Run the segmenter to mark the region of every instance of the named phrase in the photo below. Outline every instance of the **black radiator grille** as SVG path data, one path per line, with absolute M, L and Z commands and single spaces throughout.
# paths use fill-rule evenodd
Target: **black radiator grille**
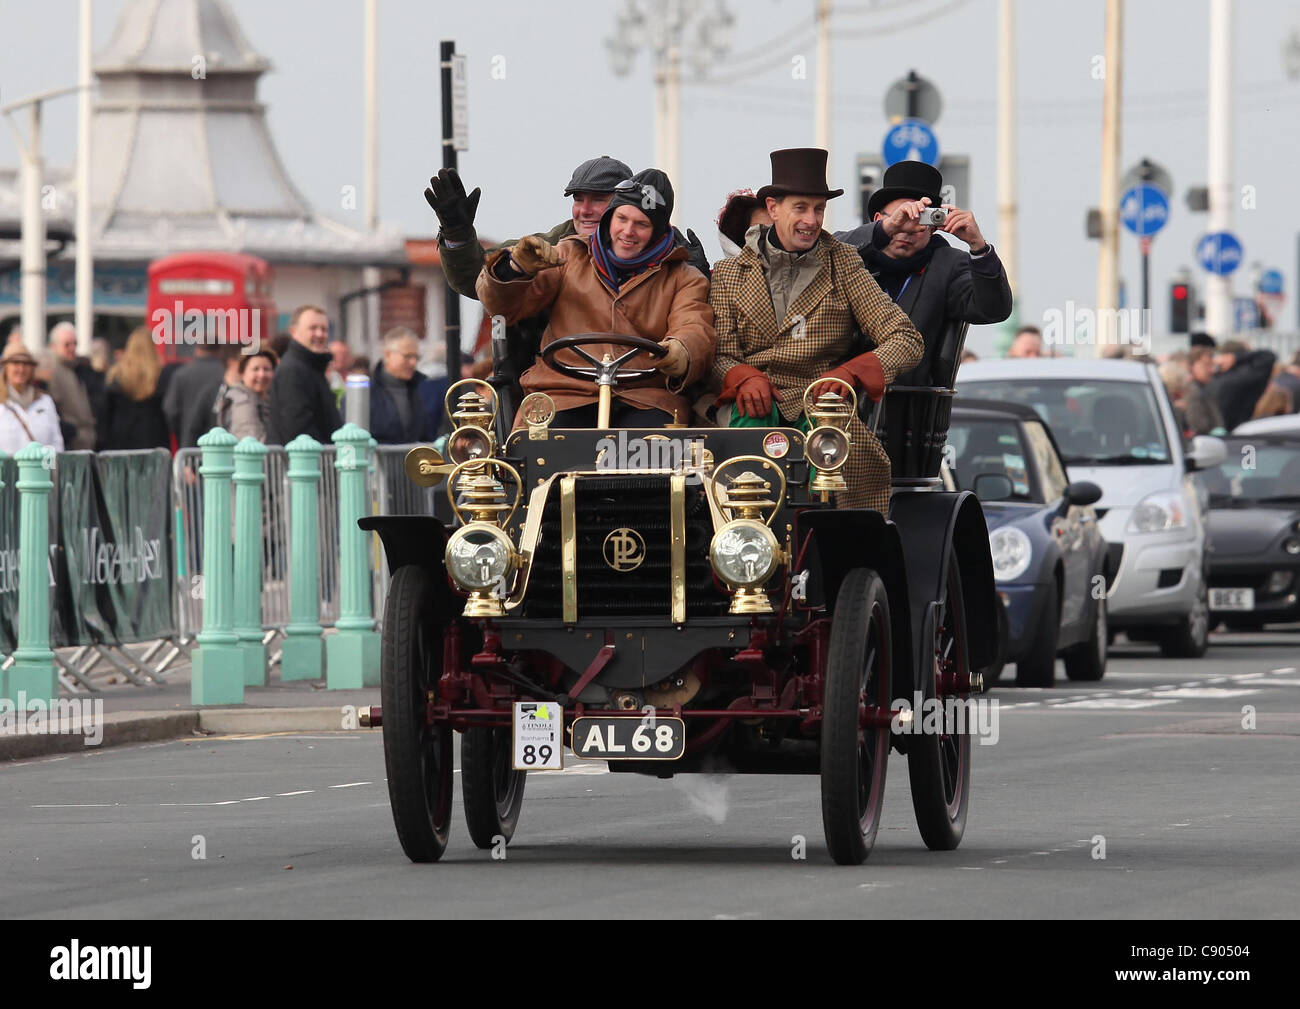
M 578 477 L 575 489 L 578 616 L 671 616 L 671 563 L 669 477 Z M 686 601 L 688 617 L 726 613 L 730 598 L 716 587 L 707 554 L 713 528 L 702 487 L 688 484 L 686 491 Z M 533 561 L 523 615 L 530 617 L 560 617 L 562 613 L 561 526 L 559 481 L 553 484 L 544 510 L 540 540 Z M 605 540 L 613 530 L 625 527 L 636 531 L 645 543 L 645 559 L 633 571 L 615 571 L 605 560 Z

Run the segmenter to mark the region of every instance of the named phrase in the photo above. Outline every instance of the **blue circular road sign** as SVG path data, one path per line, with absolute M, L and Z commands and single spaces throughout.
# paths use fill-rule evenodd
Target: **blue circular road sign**
M 889 129 L 885 136 L 882 147 L 883 160 L 886 167 L 902 161 L 921 161 L 936 167 L 939 163 L 939 145 L 933 129 L 925 122 L 919 119 L 904 119 Z
M 1209 233 L 1202 237 L 1197 245 L 1196 254 L 1201 266 L 1209 272 L 1221 276 L 1231 274 L 1240 266 L 1244 253 L 1243 248 L 1239 240 L 1229 231 Z
M 1281 271 L 1274 269 L 1268 269 L 1261 274 L 1258 283 L 1258 291 L 1263 294 L 1282 294 L 1284 285 L 1284 279 Z
M 1139 237 L 1147 237 L 1155 234 L 1167 223 L 1169 215 L 1169 206 L 1166 194 L 1155 186 L 1148 183 L 1142 183 L 1132 187 L 1123 194 L 1120 206 L 1121 221 L 1125 227 Z

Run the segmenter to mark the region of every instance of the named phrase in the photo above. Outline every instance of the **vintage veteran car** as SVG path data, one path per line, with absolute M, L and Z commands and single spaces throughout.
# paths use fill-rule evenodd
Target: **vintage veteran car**
M 819 774 L 826 845 L 835 862 L 854 865 L 866 859 L 877 832 L 890 746 L 907 755 L 914 809 L 924 841 L 933 849 L 956 848 L 965 829 L 970 787 L 970 732 L 957 703 L 981 689 L 979 671 L 996 652 L 996 606 L 985 521 L 974 494 L 945 492 L 937 479 L 947 412 L 924 409 L 925 431 L 895 424 L 894 440 L 924 459 L 897 478 L 894 516 L 833 507 L 851 445 L 846 430 L 855 405 L 851 387 L 804 403 L 813 428 L 685 428 L 609 430 L 610 392 L 620 379 L 648 374 L 636 364 L 664 354 L 659 344 L 636 337 L 586 333 L 553 341 L 543 353 L 554 368 L 596 382 L 601 396 L 597 429 L 556 429 L 550 398 L 536 393 L 519 403 L 520 426 L 500 413 L 492 386 L 467 379 L 448 390 L 448 409 L 457 425 L 446 444 L 447 462 L 429 446 L 411 450 L 406 471 L 419 484 L 445 480 L 457 520 L 451 528 L 430 516 L 371 516 L 360 523 L 380 534 L 393 575 L 383 622 L 381 709 L 370 711 L 369 724 L 382 724 L 391 804 L 400 845 L 413 862 L 438 860 L 448 843 L 453 789 L 452 732 L 460 732 L 463 801 L 470 834 L 480 848 L 514 836 L 528 772 L 561 770 L 568 747 L 575 759 L 607 761 L 610 771 L 667 777 L 686 772 Z M 582 348 L 595 344 L 627 349 L 598 360 Z M 917 394 L 926 401 L 952 397 L 950 385 Z

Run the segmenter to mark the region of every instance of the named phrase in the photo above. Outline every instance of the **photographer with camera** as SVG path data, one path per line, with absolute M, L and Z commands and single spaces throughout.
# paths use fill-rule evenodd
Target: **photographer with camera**
M 878 284 L 910 318 L 924 339 L 925 353 L 919 366 L 897 380 L 902 385 L 931 385 L 941 343 L 950 326 L 963 323 L 984 324 L 1003 322 L 1012 312 L 1012 294 L 1006 273 L 993 247 L 986 242 L 971 212 L 941 202 L 942 176 L 936 168 L 918 161 L 902 161 L 891 166 L 884 172 L 883 187 L 872 194 L 866 210 L 873 223 L 835 235 L 836 239 L 855 247 Z M 942 230 L 970 246 L 967 254 L 937 235 Z

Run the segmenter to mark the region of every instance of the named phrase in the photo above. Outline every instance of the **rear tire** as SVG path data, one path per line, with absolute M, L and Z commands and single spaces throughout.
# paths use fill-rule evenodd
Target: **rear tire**
M 526 772 L 512 769 L 512 735 L 510 727 L 496 728 L 470 728 L 463 734 L 461 748 L 462 794 L 467 824 L 471 838 L 479 849 L 490 849 L 499 835 L 509 844 L 517 827 L 524 791 Z
M 1095 603 L 1092 627 L 1088 640 L 1070 648 L 1064 654 L 1065 667 L 1068 678 L 1073 681 L 1094 682 L 1103 679 L 1107 663 L 1108 651 L 1107 600 L 1104 594 Z
M 883 800 L 890 735 L 889 725 L 862 727 L 860 714 L 864 705 L 890 709 L 892 647 L 889 603 L 884 583 L 874 571 L 860 567 L 850 571 L 842 582 L 835 604 L 826 666 L 821 745 L 821 788 L 824 831 L 830 856 L 839 865 L 859 865 L 868 857 L 876 837 Z
M 381 656 L 381 689 L 384 751 L 390 800 L 399 843 L 412 862 L 434 862 L 444 853 L 449 835 L 453 787 L 452 731 L 448 725 L 428 723 L 427 710 L 442 672 L 442 630 L 436 609 L 434 589 L 430 575 L 424 569 L 409 565 L 399 568 L 393 577 L 386 603 Z
M 1020 687 L 1050 688 L 1054 686 L 1056 657 L 1059 632 L 1059 606 L 1057 585 L 1053 577 L 1044 592 L 1044 603 L 1039 615 L 1039 627 L 1024 657 L 1016 662 L 1016 684 Z
M 920 732 L 909 739 L 908 750 L 909 779 L 916 821 L 924 842 L 930 850 L 954 850 L 963 838 L 968 810 L 970 789 L 971 735 L 969 731 L 957 733 L 945 710 L 943 716 L 943 733 Z M 919 686 L 927 709 L 935 698 L 942 703 L 947 697 L 939 693 L 939 676 L 946 671 L 960 678 L 970 673 L 966 617 L 957 557 L 954 553 L 949 559 L 944 604 L 938 611 L 930 651 L 923 651 L 924 668 L 918 670 Z M 914 713 L 914 718 L 923 719 L 925 710 Z

